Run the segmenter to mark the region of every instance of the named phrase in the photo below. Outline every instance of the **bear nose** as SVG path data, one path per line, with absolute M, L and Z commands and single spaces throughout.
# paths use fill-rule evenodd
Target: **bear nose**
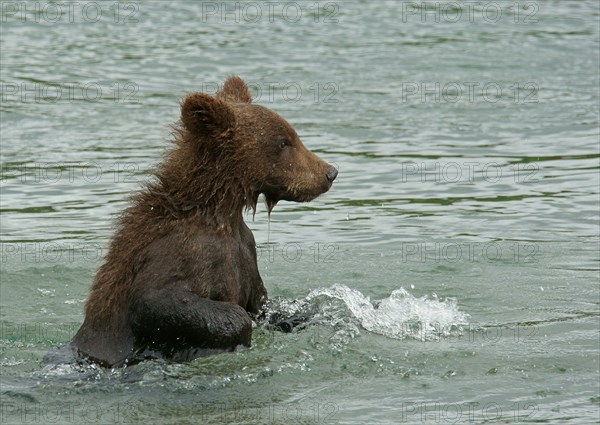
M 336 167 L 332 166 L 331 166 L 326 176 L 329 182 L 332 183 L 334 181 L 338 174 L 338 171 Z

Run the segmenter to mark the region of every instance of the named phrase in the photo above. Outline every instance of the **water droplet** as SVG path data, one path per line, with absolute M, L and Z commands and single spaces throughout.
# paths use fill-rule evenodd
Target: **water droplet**
M 456 376 L 456 371 L 452 370 L 450 370 L 446 372 L 443 376 L 443 378 L 447 378 L 451 377 Z

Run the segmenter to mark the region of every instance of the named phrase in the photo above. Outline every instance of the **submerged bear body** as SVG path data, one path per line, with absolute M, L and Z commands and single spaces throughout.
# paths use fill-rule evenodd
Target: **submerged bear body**
M 131 266 L 134 272 L 130 283 L 132 291 L 121 299 L 116 299 L 110 312 L 98 316 L 102 320 L 95 320 L 94 314 L 88 315 L 75 340 L 78 350 L 91 360 L 111 367 L 139 361 L 147 357 L 161 356 L 178 360 L 187 360 L 194 357 L 190 352 L 202 355 L 232 350 L 238 345 L 250 345 L 251 321 L 246 313 L 257 314 L 266 298 L 266 292 L 257 268 L 254 238 L 249 228 L 242 220 L 238 228 L 230 232 L 209 231 L 196 223 L 200 219 L 193 213 L 189 218 L 177 220 L 177 226 L 151 242 L 135 256 Z M 210 320 L 214 320 L 215 332 L 210 332 Z M 236 326 L 225 326 L 228 320 L 234 321 Z M 207 334 L 197 333 L 203 327 L 207 328 Z
M 131 206 L 124 211 L 104 262 L 97 273 L 86 305 L 86 317 L 71 345 L 78 355 L 108 367 L 130 364 L 146 358 L 162 357 L 182 361 L 251 345 L 252 316 L 259 312 L 268 295 L 258 270 L 254 236 L 243 220 L 243 211 L 255 208 L 259 195 L 263 193 L 270 211 L 279 200 L 308 201 L 329 190 L 338 171 L 304 147 L 292 127 L 274 112 L 252 103 L 247 86 L 237 77 L 231 77 L 216 97 L 200 93 L 192 93 L 183 101 L 181 124 L 177 131 L 175 146 L 155 172 L 155 179 L 133 198 Z

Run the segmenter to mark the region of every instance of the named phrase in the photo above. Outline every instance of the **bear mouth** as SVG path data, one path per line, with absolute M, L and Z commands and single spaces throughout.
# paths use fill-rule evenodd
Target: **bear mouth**
M 326 187 L 316 188 L 310 191 L 292 191 L 287 188 L 270 186 L 265 186 L 261 192 L 264 196 L 266 205 L 269 215 L 280 200 L 295 202 L 310 202 L 326 192 L 331 188 L 332 184 L 327 182 Z

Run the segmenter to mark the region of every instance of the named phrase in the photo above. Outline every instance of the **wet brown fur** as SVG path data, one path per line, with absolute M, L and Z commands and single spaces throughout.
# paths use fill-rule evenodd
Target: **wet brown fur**
M 283 118 L 266 108 L 253 104 L 247 85 L 238 77 L 229 77 L 220 93 L 213 97 L 203 93 L 191 93 L 182 102 L 181 120 L 174 128 L 174 145 L 143 190 L 132 197 L 131 204 L 121 215 L 106 258 L 97 272 L 85 308 L 85 322 L 73 341 L 73 346 L 82 355 L 107 366 L 124 364 L 134 353 L 151 346 L 163 347 L 168 335 L 160 332 L 177 333 L 180 323 L 190 319 L 198 322 L 182 323 L 182 339 L 188 342 L 184 349 L 203 348 L 204 354 L 233 349 L 238 344 L 249 345 L 250 339 L 249 320 L 232 305 L 238 305 L 250 313 L 257 313 L 266 298 L 266 291 L 258 274 L 254 238 L 242 219 L 244 210 L 255 209 L 259 195 L 264 193 L 270 210 L 280 200 L 309 201 L 330 188 L 332 167 L 304 147 L 294 130 Z M 165 291 L 177 295 L 169 305 L 159 294 L 138 309 L 136 302 L 152 291 Z M 154 328 L 146 329 L 145 311 L 156 312 L 146 305 L 159 306 Z M 202 308 L 185 310 L 187 302 L 199 302 Z M 206 323 L 206 333 L 191 335 Z M 221 305 L 201 300 L 224 302 L 221 314 Z M 219 326 L 223 327 L 224 338 L 219 337 Z M 180 346 L 167 352 L 182 351 Z M 171 318 L 168 310 L 175 310 Z

